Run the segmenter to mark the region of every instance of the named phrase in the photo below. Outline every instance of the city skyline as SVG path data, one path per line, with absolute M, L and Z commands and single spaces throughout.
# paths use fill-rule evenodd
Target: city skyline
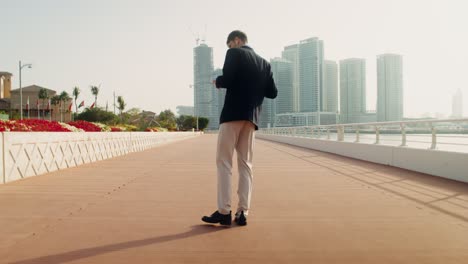
M 225 7 L 221 1 L 181 1 L 177 3 L 141 0 L 130 3 L 122 1 L 93 1 L 67 2 L 46 0 L 39 2 L 31 1 L 7 1 L 2 4 L 3 14 L 0 18 L 4 37 L 0 45 L 2 52 L 0 71 L 12 72 L 13 76 L 13 89 L 18 88 L 18 60 L 33 64 L 33 68 L 23 71 L 23 86 L 35 84 L 59 91 L 65 90 L 70 92 L 75 85 L 83 89 L 81 98 L 89 106 L 93 99 L 88 86 L 102 84 L 99 99 L 102 105 L 108 101 L 112 104 L 113 92 L 124 97 L 129 106 L 158 112 L 168 108 L 175 111 L 177 105 L 192 105 L 194 92 L 189 87 L 193 82 L 193 49 L 197 36 L 214 49 L 213 54 L 214 68 L 221 68 L 227 48 L 225 42 L 227 34 L 234 29 L 242 29 L 248 34 L 251 46 L 267 60 L 281 55 L 283 48 L 311 36 L 316 36 L 325 42 L 325 59 L 336 61 L 353 57 L 364 58 L 367 63 L 367 104 L 369 111 L 376 107 L 377 88 L 376 59 L 378 54 L 393 53 L 402 54 L 404 58 L 404 117 L 417 117 L 427 112 L 441 112 L 450 117 L 453 93 L 460 89 L 465 97 L 463 103 L 467 102 L 468 87 L 463 81 L 465 62 L 468 58 L 468 37 L 463 32 L 468 20 L 462 11 L 468 8 L 468 3 L 460 0 L 435 1 L 381 1 L 359 0 L 352 3 L 334 0 L 324 3 L 316 1 L 295 1 L 270 3 L 267 10 L 261 1 L 252 1 L 251 8 L 239 19 L 235 12 L 224 12 Z M 314 15 L 310 16 L 311 7 L 315 10 Z

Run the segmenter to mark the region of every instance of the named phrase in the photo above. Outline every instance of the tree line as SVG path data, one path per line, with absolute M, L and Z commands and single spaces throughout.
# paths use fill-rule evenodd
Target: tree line
M 90 90 L 94 98 L 94 103 L 89 107 L 84 107 L 84 103 L 79 104 L 78 98 L 81 93 L 80 87 L 74 87 L 72 93 L 73 98 L 64 90 L 60 94 L 50 97 L 47 89 L 41 89 L 38 96 L 42 103 L 44 112 L 49 99 L 51 105 L 66 105 L 66 103 L 73 99 L 75 106 L 74 120 L 83 120 L 91 122 L 98 122 L 110 125 L 124 124 L 133 126 L 137 130 L 144 130 L 150 127 L 157 127 L 164 128 L 170 131 L 188 131 L 195 129 L 204 130 L 208 125 L 210 119 L 203 117 L 196 117 L 188 115 L 182 115 L 178 117 L 169 109 L 162 111 L 158 114 L 148 111 L 143 111 L 137 108 L 132 108 L 125 112 L 124 111 L 127 105 L 122 95 L 117 97 L 117 107 L 119 114 L 117 115 L 102 108 L 97 106 L 97 101 L 100 90 L 100 86 L 90 86 Z M 82 112 L 78 113 L 78 111 L 81 107 L 85 108 Z

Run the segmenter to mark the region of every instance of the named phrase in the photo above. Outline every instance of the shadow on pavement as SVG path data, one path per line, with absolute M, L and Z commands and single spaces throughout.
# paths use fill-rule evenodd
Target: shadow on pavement
M 95 256 L 111 252 L 132 248 L 140 247 L 150 245 L 163 243 L 175 240 L 185 239 L 191 237 L 215 232 L 237 227 L 234 225 L 231 227 L 227 227 L 211 225 L 205 224 L 207 225 L 198 225 L 192 226 L 190 230 L 186 232 L 176 234 L 131 241 L 89 248 L 80 249 L 58 254 L 45 256 L 29 259 L 13 262 L 10 264 L 23 264 L 42 263 L 53 264 L 64 263 L 77 260 Z

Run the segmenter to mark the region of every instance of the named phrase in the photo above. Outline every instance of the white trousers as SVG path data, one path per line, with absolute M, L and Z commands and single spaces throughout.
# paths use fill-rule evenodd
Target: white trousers
M 236 212 L 244 211 L 246 216 L 250 207 L 252 188 L 252 178 L 253 180 L 252 167 L 255 125 L 249 121 L 233 121 L 220 124 L 217 148 L 217 156 L 216 161 L 217 167 L 218 189 L 218 211 L 222 214 L 229 214 L 231 210 L 232 182 L 232 163 L 234 149 L 237 153 L 239 177 L 238 190 L 239 204 Z

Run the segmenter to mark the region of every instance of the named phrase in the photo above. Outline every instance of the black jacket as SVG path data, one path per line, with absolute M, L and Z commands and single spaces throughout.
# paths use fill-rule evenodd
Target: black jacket
M 216 78 L 216 88 L 226 88 L 226 95 L 224 104 L 220 119 L 220 124 L 225 122 L 243 120 L 251 121 L 258 130 L 258 118 L 261 110 L 261 106 L 265 97 L 273 99 L 276 98 L 278 91 L 274 82 L 270 64 L 254 52 L 253 49 L 247 46 L 239 48 L 230 48 L 227 52 L 223 68 L 223 75 Z

